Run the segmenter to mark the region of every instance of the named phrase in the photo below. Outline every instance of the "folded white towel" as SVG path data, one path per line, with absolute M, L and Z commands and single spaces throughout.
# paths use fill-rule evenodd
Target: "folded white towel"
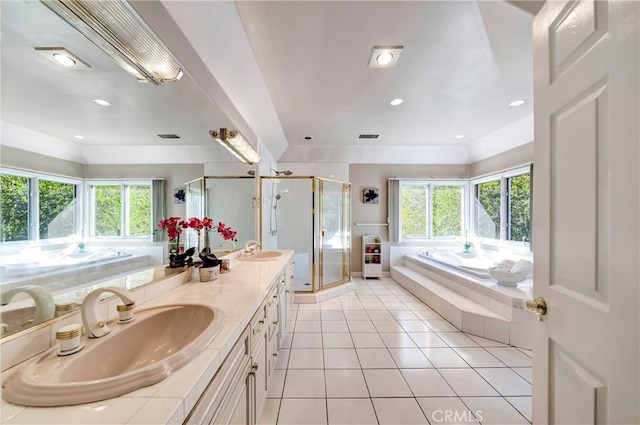
M 514 266 L 515 262 L 511 260 L 504 260 L 496 264 L 495 269 L 501 271 L 509 272 L 513 266 Z
M 524 273 L 528 275 L 528 274 L 532 273 L 533 269 L 533 264 L 531 261 L 525 260 L 521 260 L 514 264 L 510 270 L 511 273 Z

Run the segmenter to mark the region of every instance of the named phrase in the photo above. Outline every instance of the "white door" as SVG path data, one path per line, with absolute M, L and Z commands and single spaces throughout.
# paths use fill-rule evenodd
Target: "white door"
M 534 74 L 535 158 L 534 181 L 534 295 L 546 299 L 549 313 L 536 326 L 534 343 L 533 422 L 541 424 L 640 424 L 639 277 L 639 197 L 639 116 L 639 3 L 635 1 L 554 1 L 546 2 L 534 22 Z

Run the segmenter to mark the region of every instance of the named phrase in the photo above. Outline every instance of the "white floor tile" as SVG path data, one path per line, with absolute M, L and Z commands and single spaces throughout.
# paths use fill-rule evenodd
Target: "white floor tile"
M 411 392 L 403 377 L 398 369 L 364 369 L 363 371 L 369 391 L 372 397 L 413 397 Z
M 433 368 L 433 366 L 419 348 L 388 348 L 389 352 L 400 369 L 401 368 Z
M 413 312 L 409 310 L 400 310 L 396 311 L 391 311 L 391 313 L 395 319 L 400 320 L 411 320 L 415 321 L 420 320 L 420 317 L 418 316 Z
M 472 367 L 507 367 L 495 357 L 491 354 L 485 349 L 480 347 L 475 348 L 471 347 L 472 348 L 453 348 L 454 351 L 461 357 Z
M 354 346 L 352 339 L 351 333 L 322 333 L 323 348 L 353 348 Z
M 291 348 L 322 348 L 322 333 L 301 333 L 295 332 Z
M 357 310 L 350 310 L 348 311 L 344 311 L 345 316 L 348 322 L 349 321 L 360 321 L 362 320 L 369 321 L 370 319 L 366 311 L 362 310 L 361 311 Z
M 369 393 L 364 378 L 362 370 L 358 369 L 335 369 L 333 370 L 325 370 L 325 375 L 327 398 L 369 398 Z
M 297 315 L 297 321 L 319 321 L 321 320 L 321 316 L 320 311 L 310 311 L 300 310 Z
M 410 348 L 417 347 L 416 345 L 406 332 L 399 333 L 395 332 L 396 333 L 381 333 L 379 334 L 383 341 L 385 345 L 389 348 Z
M 331 311 L 340 311 L 342 310 L 342 306 L 338 299 L 332 299 L 331 300 L 325 301 L 320 304 L 320 309 L 322 312 Z
M 469 366 L 452 348 L 422 348 L 421 350 L 432 364 L 437 368 L 468 368 Z
M 288 370 L 285 383 L 283 398 L 325 398 L 325 391 L 324 370 Z
M 442 320 L 443 318 L 437 312 L 430 310 L 413 310 L 414 313 L 419 319 L 424 320 L 438 320 L 438 319 Z
M 308 321 L 297 321 L 295 327 L 295 332 L 322 332 L 321 326 L 321 322 L 318 320 L 310 320 Z
M 451 386 L 458 396 L 497 396 L 499 395 L 475 370 L 468 368 L 470 369 L 438 369 L 449 385 Z
M 409 311 L 409 309 L 406 305 L 399 301 L 395 302 L 387 302 L 383 301 L 383 303 L 388 310 L 391 311 Z
M 377 332 L 373 324 L 370 320 L 366 321 L 362 320 L 352 321 L 347 321 L 350 332 L 354 333 L 371 332 Z
M 320 305 L 316 303 L 306 303 L 304 304 L 298 304 L 298 314 L 303 311 L 320 311 Z M 314 320 L 318 320 L 320 319 L 316 319 Z
M 351 334 L 354 344 L 356 348 L 381 348 L 386 346 L 376 331 L 371 333 L 353 333 Z
M 517 349 L 529 357 L 533 358 L 533 354 L 532 350 L 524 349 L 525 348 L 520 348 L 518 347 Z
M 403 329 L 408 332 L 430 332 L 431 330 L 426 324 L 421 321 L 417 320 L 400 320 L 399 322 Z
M 453 390 L 441 376 L 436 369 L 402 369 L 401 372 L 413 393 L 415 397 L 448 396 L 456 396 L 456 394 Z
M 374 398 L 372 399 L 378 419 L 380 425 L 402 425 L 406 424 L 411 425 L 423 425 L 427 423 L 426 417 L 424 415 L 417 402 L 414 398 Z
M 291 349 L 288 369 L 324 369 L 323 354 L 323 349 L 297 349 Z
M 532 383 L 532 368 L 527 368 L 522 367 L 518 368 L 512 368 L 515 372 L 526 380 L 530 383 Z
M 342 312 L 342 308 L 339 303 L 340 310 L 322 310 L 321 313 L 321 319 L 324 321 L 333 321 L 335 320 L 344 321 L 345 319 L 344 313 Z
M 393 368 L 397 368 L 397 366 L 389 352 L 386 348 L 366 348 L 362 349 L 356 349 L 357 353 L 362 369 L 374 369 Z
M 328 321 L 322 320 L 322 332 L 349 332 L 346 320 L 332 320 Z
M 398 322 L 394 320 L 372 320 L 374 326 L 378 332 L 405 332 Z
M 326 401 L 323 399 L 283 399 L 280 408 L 278 419 L 278 425 L 326 425 L 327 421 Z
M 292 343 L 293 337 L 293 332 L 286 332 L 283 337 L 281 344 L 281 347 L 284 348 L 290 348 Z
M 422 348 L 437 347 L 448 348 L 448 346 L 436 333 L 430 332 L 408 332 L 408 334 L 416 344 L 417 346 Z
M 510 369 L 506 368 L 479 368 L 476 371 L 503 396 L 532 396 L 532 389 L 531 384 Z
M 445 320 L 425 320 L 424 322 L 428 325 L 431 330 L 439 332 L 448 331 L 459 331 L 459 329 L 455 328 L 455 327 Z
M 532 367 L 532 359 L 515 348 L 513 347 L 498 347 L 496 348 L 487 348 L 487 350 L 508 366 L 511 367 Z
M 488 425 L 492 424 L 499 425 L 505 425 L 528 424 L 528 422 L 521 414 L 502 397 L 463 397 L 462 400 L 473 412 L 477 412 L 477 417 L 483 425 Z
M 324 359 L 325 369 L 360 369 L 360 363 L 355 349 L 351 348 L 341 349 L 324 348 Z
M 363 302 L 363 305 L 366 311 L 379 310 L 386 310 L 386 308 L 382 302 Z
M 290 350 L 285 348 L 281 348 L 279 352 L 275 368 L 278 369 L 287 369 L 288 365 Z
M 371 320 L 386 321 L 395 320 L 394 316 L 388 311 L 380 310 L 372 310 L 374 311 L 369 311 L 368 314 Z
M 513 406 L 530 422 L 532 421 L 532 397 L 505 397 L 508 402 Z
M 458 397 L 434 397 L 430 398 L 418 398 L 417 400 L 425 415 L 431 424 L 441 424 L 445 425 L 454 424 L 476 424 L 478 423 L 473 413 Z
M 442 332 L 438 334 L 450 347 L 478 347 L 479 345 L 468 336 L 461 332 Z
M 279 399 L 282 397 L 285 380 L 287 372 L 286 370 L 274 370 L 270 378 L 268 391 L 267 398 L 275 398 Z
M 372 403 L 370 398 L 362 399 L 351 399 L 344 398 L 340 399 L 327 399 L 328 417 L 328 425 L 377 425 L 378 423 Z
M 263 411 L 259 418 L 257 422 L 258 425 L 276 425 L 281 399 L 267 399 L 264 406 Z
M 500 342 L 480 337 L 473 335 L 468 335 L 469 337 L 481 346 L 484 347 L 506 347 L 507 345 Z

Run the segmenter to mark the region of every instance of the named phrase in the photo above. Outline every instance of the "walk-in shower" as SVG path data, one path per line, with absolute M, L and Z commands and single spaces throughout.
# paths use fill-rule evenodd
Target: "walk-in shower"
M 261 241 L 263 249 L 295 249 L 295 292 L 315 292 L 350 280 L 350 249 L 351 243 L 350 230 L 350 184 L 312 176 L 293 176 L 290 171 L 276 172 L 276 176 L 263 176 L 261 183 L 262 216 L 261 221 Z

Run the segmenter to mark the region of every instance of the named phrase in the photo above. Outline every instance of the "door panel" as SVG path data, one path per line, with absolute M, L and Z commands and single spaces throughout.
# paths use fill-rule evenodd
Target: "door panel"
M 584 1 L 548 1 L 534 20 L 534 132 L 535 136 L 534 213 L 534 296 L 546 298 L 548 313 L 535 329 L 534 348 L 533 422 L 541 424 L 639 423 L 640 373 L 639 274 L 640 198 L 640 136 L 638 128 L 639 106 L 639 3 L 634 1 Z

